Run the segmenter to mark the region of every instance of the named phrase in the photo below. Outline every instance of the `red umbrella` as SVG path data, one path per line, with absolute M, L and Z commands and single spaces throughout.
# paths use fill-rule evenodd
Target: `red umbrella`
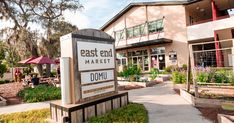
M 60 64 L 60 60 L 61 59 L 57 58 L 53 61 L 57 64 Z
M 54 61 L 49 58 L 45 56 L 41 56 L 39 57 L 34 59 L 28 62 L 28 63 L 35 64 L 56 64 Z
M 32 56 L 34 57 L 31 57 L 27 59 L 20 61 L 17 63 L 24 64 L 30 64 L 28 62 L 36 58 L 37 57 Z

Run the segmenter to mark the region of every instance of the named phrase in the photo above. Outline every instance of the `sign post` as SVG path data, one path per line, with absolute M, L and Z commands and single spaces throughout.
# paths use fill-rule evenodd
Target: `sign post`
M 51 114 L 51 119 L 58 122 L 70 122 L 79 123 L 87 121 L 89 118 L 103 114 L 108 111 L 121 107 L 128 104 L 128 93 L 119 93 L 117 90 L 117 82 L 116 65 L 115 40 L 110 36 L 104 32 L 98 30 L 90 29 L 85 29 L 77 32 L 66 35 L 60 38 L 61 50 L 61 59 L 70 58 L 66 61 L 69 65 L 65 64 L 65 60 L 61 65 L 63 72 L 61 70 L 61 81 L 62 97 L 62 101 L 55 101 L 50 104 Z

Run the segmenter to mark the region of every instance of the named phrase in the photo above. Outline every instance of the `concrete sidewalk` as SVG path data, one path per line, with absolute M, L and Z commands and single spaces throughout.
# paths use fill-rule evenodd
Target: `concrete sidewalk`
M 178 95 L 172 90 L 172 85 L 169 81 L 164 83 L 160 84 L 153 86 L 155 87 L 150 87 L 139 89 L 131 90 L 129 91 L 129 95 L 130 101 L 144 104 L 147 109 L 149 113 L 149 122 L 152 123 L 211 123 L 213 122 L 207 120 L 202 117 L 200 112 L 195 108 Z M 49 108 L 49 100 L 48 102 L 32 103 L 22 104 L 10 106 L 0 107 L 0 114 L 6 114 L 10 113 L 26 111 L 36 109 Z
M 134 90 L 129 91 L 129 95 L 130 101 L 144 104 L 148 111 L 149 115 L 149 123 L 213 123 L 201 116 L 201 114 L 198 109 L 195 108 L 178 95 L 172 90 L 172 83 L 168 82 L 166 82 L 157 85 L 153 87 L 150 87 Z
M 49 105 L 50 101 L 45 102 L 31 103 L 20 104 L 16 105 L 12 105 L 8 106 L 0 107 L 0 114 L 7 114 L 11 113 L 20 112 L 32 110 L 38 109 L 49 108 Z

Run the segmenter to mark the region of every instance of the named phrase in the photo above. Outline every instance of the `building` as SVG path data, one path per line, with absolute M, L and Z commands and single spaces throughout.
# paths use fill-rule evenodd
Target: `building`
M 158 68 L 161 70 L 166 67 L 172 65 L 176 65 L 180 66 L 187 63 L 190 54 L 193 65 L 198 66 L 227 67 L 232 66 L 232 46 L 234 31 L 234 16 L 232 16 L 232 8 L 234 8 L 234 0 L 191 0 L 189 1 L 153 2 L 131 3 L 101 27 L 101 30 L 113 36 L 116 40 L 116 47 L 118 62 L 117 62 L 119 70 L 122 70 L 124 66 L 128 64 L 137 65 L 141 67 L 143 71 L 147 72 L 152 68 Z

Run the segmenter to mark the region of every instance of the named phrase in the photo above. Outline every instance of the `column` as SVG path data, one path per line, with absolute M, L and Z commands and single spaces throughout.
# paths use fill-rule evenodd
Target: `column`
M 222 54 L 220 50 L 218 49 L 220 49 L 220 45 L 219 42 L 216 41 L 219 41 L 218 36 L 215 30 L 214 32 L 214 37 L 216 52 L 216 61 L 217 67 L 223 67 L 223 63 Z M 212 12 L 212 20 L 215 21 L 217 20 L 217 12 L 218 10 L 216 4 L 215 6 L 215 1 L 213 0 L 211 0 Z

